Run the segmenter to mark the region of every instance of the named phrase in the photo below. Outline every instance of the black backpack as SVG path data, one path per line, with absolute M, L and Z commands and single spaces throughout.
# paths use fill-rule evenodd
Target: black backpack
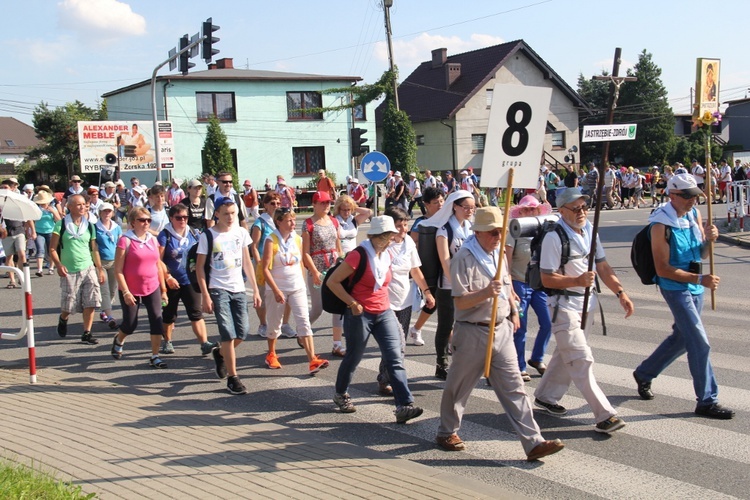
M 63 217 L 61 224 L 58 242 L 56 251 L 57 249 L 58 256 L 60 256 L 63 245 L 63 236 L 66 231 L 65 219 Z M 95 224 L 92 224 L 89 220 L 88 228 L 90 235 L 90 246 L 91 248 L 91 243 L 96 241 L 95 230 L 94 228 Z
M 648 224 L 637 233 L 632 242 L 630 259 L 632 265 L 643 285 L 651 285 L 655 284 L 656 270 L 651 246 L 650 231 L 652 224 Z M 665 234 L 666 240 L 669 244 L 671 237 L 671 226 L 665 226 Z
M 436 244 L 436 233 L 438 228 L 434 227 L 427 227 L 421 224 L 417 227 L 418 235 L 418 243 L 417 248 L 419 257 L 422 264 L 420 268 L 429 288 L 437 287 L 441 276 L 443 272 Z M 447 235 L 447 239 L 449 246 L 453 239 L 453 229 L 449 222 L 442 226 L 446 229 Z
M 186 259 L 186 269 L 189 281 L 193 289 L 197 293 L 201 293 L 201 292 L 198 282 L 196 269 L 197 265 L 197 253 L 200 236 L 198 240 L 188 251 Z M 201 234 L 205 234 L 207 239 L 207 247 L 208 251 L 204 265 L 204 271 L 207 287 L 210 281 L 210 276 L 213 239 L 212 231 L 208 229 Z
M 553 231 L 557 233 L 561 241 L 561 270 L 570 259 L 570 244 L 569 237 L 559 223 L 549 220 L 544 222 L 538 232 L 532 239 L 530 244 L 531 254 L 531 258 L 527 267 L 525 279 L 528 285 L 534 290 L 542 290 L 549 295 L 557 295 L 565 293 L 561 290 L 544 288 L 541 278 L 540 261 L 542 243 L 546 234 Z
M 330 277 L 343 261 L 343 259 L 339 259 L 326 273 L 321 288 L 321 297 L 323 310 L 329 313 L 343 315 L 349 306 L 333 293 L 328 286 L 328 281 Z M 367 256 L 366 252 L 363 248 L 358 246 L 353 251 L 360 253 L 360 261 L 353 275 L 347 280 L 342 281 L 342 285 L 347 292 L 351 294 L 354 284 L 361 280 L 367 266 Z

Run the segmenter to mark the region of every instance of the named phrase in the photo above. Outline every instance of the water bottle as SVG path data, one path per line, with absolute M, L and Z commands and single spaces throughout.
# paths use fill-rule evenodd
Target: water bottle
M 325 271 L 319 274 L 319 278 L 321 283 L 321 285 L 313 285 L 313 288 L 318 289 L 322 286 L 323 281 L 326 275 L 327 271 Z
M 167 301 L 163 300 L 161 301 L 161 305 L 163 308 L 167 306 Z
M 517 299 L 515 302 L 515 306 L 518 312 L 519 316 L 519 318 L 523 318 L 524 314 L 521 308 L 521 305 L 519 301 Z

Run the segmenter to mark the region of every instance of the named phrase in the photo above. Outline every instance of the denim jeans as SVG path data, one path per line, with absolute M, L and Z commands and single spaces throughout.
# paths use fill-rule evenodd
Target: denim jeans
M 525 348 L 529 305 L 538 317 L 539 328 L 530 359 L 536 362 L 542 362 L 551 336 L 551 321 L 547 304 L 547 297 L 544 291 L 534 289 L 524 282 L 513 280 L 512 284 L 515 292 L 520 298 L 520 310 L 523 314 L 520 319 L 520 327 L 513 335 L 520 371 L 525 371 L 527 367 L 525 356 Z
M 365 312 L 358 316 L 354 316 L 348 309 L 344 316 L 344 329 L 346 333 L 346 353 L 340 365 L 334 390 L 341 395 L 347 392 L 355 371 L 363 356 L 370 334 L 374 337 L 380 348 L 383 361 L 385 362 L 397 407 L 413 403 L 413 398 L 408 386 L 408 382 L 401 352 L 401 341 L 399 327 L 395 314 L 390 309 L 377 314 Z
M 214 311 L 221 341 L 228 342 L 234 339 L 244 340 L 248 334 L 249 328 L 249 320 L 247 308 L 247 296 L 244 291 L 235 293 L 221 289 L 216 288 L 208 290 L 213 302 Z
M 687 352 L 688 364 L 692 378 L 698 406 L 707 406 L 717 403 L 718 389 L 712 366 L 709 358 L 710 348 L 709 342 L 700 317 L 703 305 L 703 294 L 693 295 L 688 290 L 674 291 L 660 289 L 662 295 L 665 299 L 674 317 L 672 332 L 648 358 L 641 363 L 636 370 L 637 377 L 642 381 L 649 382 L 656 377 L 681 355 Z

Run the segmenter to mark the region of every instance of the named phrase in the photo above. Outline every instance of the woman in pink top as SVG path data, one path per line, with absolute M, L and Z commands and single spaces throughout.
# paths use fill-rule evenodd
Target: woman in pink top
M 115 359 L 121 359 L 125 338 L 136 330 L 138 319 L 138 312 L 141 304 L 145 305 L 149 318 L 152 354 L 149 365 L 155 368 L 166 368 L 166 364 L 160 358 L 158 353 L 163 333 L 161 304 L 167 302 L 167 291 L 165 283 L 165 273 L 160 263 L 159 245 L 156 238 L 150 233 L 151 215 L 147 208 L 137 207 L 130 210 L 128 217 L 130 228 L 118 241 L 115 256 L 115 272 L 119 288 L 119 295 L 123 313 L 123 319 L 118 332 L 114 338 L 111 353 Z

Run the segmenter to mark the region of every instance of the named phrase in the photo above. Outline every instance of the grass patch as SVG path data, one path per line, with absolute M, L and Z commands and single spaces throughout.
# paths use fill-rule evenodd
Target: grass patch
M 37 499 L 52 500 L 85 500 L 97 498 L 95 493 L 85 494 L 80 486 L 57 479 L 52 475 L 39 469 L 29 467 L 0 458 L 0 500 L 23 499 L 33 500 Z

